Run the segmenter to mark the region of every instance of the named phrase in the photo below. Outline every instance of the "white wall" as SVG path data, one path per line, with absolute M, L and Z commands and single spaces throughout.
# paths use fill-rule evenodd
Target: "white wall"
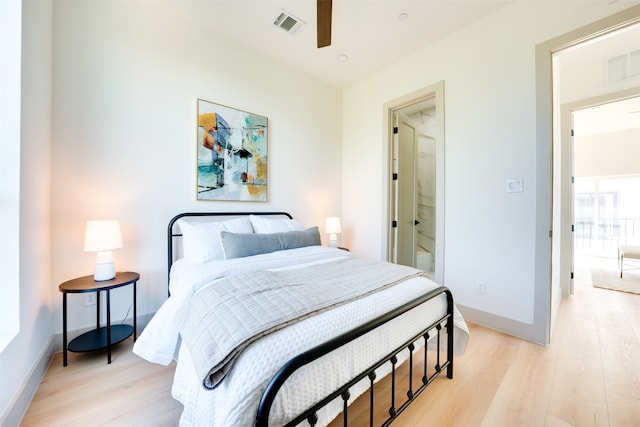
M 622 130 L 605 134 L 576 136 L 574 142 L 575 146 L 580 148 L 575 151 L 574 164 L 575 177 L 592 177 L 638 175 L 640 171 L 640 127 L 635 129 Z
M 52 251 L 54 287 L 62 281 L 93 273 L 94 254 L 82 252 L 85 220 L 111 218 L 121 221 L 124 248 L 113 251 L 117 269 L 138 271 L 141 275 L 138 290 L 138 314 L 154 313 L 166 298 L 166 224 L 175 214 L 186 211 L 245 210 L 287 210 L 308 226 L 324 226 L 324 216 L 341 213 L 341 92 L 264 56 L 216 35 L 213 30 L 190 23 L 155 2 L 57 1 L 54 9 L 53 134 L 52 177 Z M 261 115 L 269 118 L 269 203 L 196 202 L 196 103 L 197 97 Z M 95 307 L 85 306 L 82 297 L 71 298 L 69 312 L 69 329 L 92 326 Z M 112 318 L 122 320 L 131 302 L 131 288 L 127 287 L 113 292 Z M 61 296 L 55 291 L 53 320 L 55 333 L 61 332 Z
M 50 239 L 50 195 L 51 119 L 52 6 L 50 2 L 37 0 L 24 0 L 22 6 L 22 63 L 20 153 L 20 242 L 19 246 L 20 332 L 0 354 L 0 425 L 7 426 L 17 425 L 47 366 L 53 352 L 52 339 L 51 309 L 53 289 L 51 278 Z M 10 286 L 14 283 L 2 283 L 2 286 Z
M 536 249 L 550 228 L 550 210 L 538 203 L 550 201 L 550 147 L 537 147 L 535 52 L 536 45 L 637 3 L 619 2 L 610 5 L 605 2 L 521 2 L 514 3 L 372 76 L 344 92 L 344 116 L 343 215 L 346 228 L 352 228 L 349 245 L 356 252 L 383 257 L 384 245 L 386 177 L 382 176 L 385 153 L 384 117 L 382 104 L 443 79 L 445 86 L 445 285 L 452 289 L 458 303 L 470 309 L 466 311 L 470 319 L 537 341 L 544 341 L 546 319 L 531 329 L 536 312 L 546 314 L 548 277 L 538 277 L 538 263 L 548 263 L 548 253 L 541 259 Z M 524 193 L 505 193 L 505 181 L 510 178 L 523 178 Z M 478 279 L 486 282 L 486 294 L 480 294 L 475 291 Z

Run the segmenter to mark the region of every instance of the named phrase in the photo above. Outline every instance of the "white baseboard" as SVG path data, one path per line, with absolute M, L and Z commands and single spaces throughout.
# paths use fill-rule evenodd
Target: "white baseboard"
M 55 352 L 56 345 L 54 336 L 51 336 L 47 343 L 43 348 L 36 361 L 17 394 L 13 398 L 7 409 L 0 419 L 0 426 L 7 427 L 15 427 L 19 426 L 49 366 Z
M 525 323 L 472 308 L 459 304 L 455 304 L 465 319 L 469 321 L 489 328 L 495 330 L 541 345 L 547 345 L 546 343 L 535 339 L 535 334 L 534 325 Z

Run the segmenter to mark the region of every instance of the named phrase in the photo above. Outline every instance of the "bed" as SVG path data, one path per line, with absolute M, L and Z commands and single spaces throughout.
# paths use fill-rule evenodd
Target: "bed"
M 468 328 L 454 304 L 451 291 L 434 283 L 419 270 L 355 256 L 348 251 L 321 246 L 317 227 L 306 228 L 286 212 L 201 213 L 180 213 L 170 220 L 167 230 L 169 283 L 168 298 L 151 320 L 134 345 L 134 353 L 152 362 L 165 365 L 177 360 L 172 396 L 184 405 L 180 426 L 235 426 L 326 425 L 341 414 L 344 426 L 349 423 L 348 407 L 368 389 L 373 403 L 373 384 L 387 375 L 394 378 L 397 367 L 406 362 L 412 368 L 416 353 L 423 352 L 421 381 L 410 382 L 403 403 L 391 397 L 386 424 L 390 423 L 441 373 L 453 377 L 453 355 L 463 353 L 468 339 Z

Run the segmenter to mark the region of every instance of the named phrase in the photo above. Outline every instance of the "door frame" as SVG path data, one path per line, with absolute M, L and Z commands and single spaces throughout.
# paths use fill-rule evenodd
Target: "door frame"
M 573 204 L 574 194 L 573 187 L 567 184 L 572 174 L 574 153 L 572 131 L 574 127 L 572 114 L 576 111 L 640 96 L 640 87 L 623 90 L 609 93 L 565 104 L 560 105 L 561 123 L 561 143 L 562 157 L 558 160 L 554 156 L 554 161 L 560 161 L 561 176 L 564 183 L 560 190 L 559 200 L 553 199 L 554 206 L 559 202 L 561 211 L 566 214 L 561 216 L 560 232 L 553 236 L 560 239 L 560 266 L 552 265 L 552 269 L 558 268 L 565 280 L 560 280 L 560 285 L 562 298 L 567 298 L 573 295 L 573 280 L 565 281 L 571 275 L 573 268 L 575 255 L 573 251 L 574 234 L 570 232 L 573 221 Z
M 561 107 L 554 103 L 552 57 L 554 53 L 640 22 L 640 4 L 629 8 L 537 45 L 535 50 L 536 76 L 536 156 L 538 160 L 536 166 L 536 235 L 535 247 L 536 259 L 534 275 L 535 286 L 534 293 L 534 319 L 530 335 L 534 341 L 549 344 L 556 314 L 559 307 L 559 293 L 553 289 L 552 263 L 554 259 L 552 237 L 555 233 L 553 227 L 553 144 L 554 132 L 562 125 L 553 121 L 561 120 L 559 111 L 553 110 Z
M 444 239 L 445 225 L 444 221 L 445 207 L 444 191 L 445 187 L 445 137 L 444 80 L 434 84 L 386 102 L 383 106 L 383 132 L 385 136 L 382 156 L 383 166 L 383 187 L 387 189 L 382 196 L 382 208 L 383 216 L 382 220 L 383 252 L 386 261 L 391 261 L 393 256 L 392 249 L 392 235 L 391 216 L 394 207 L 392 174 L 393 170 L 393 141 L 394 113 L 408 107 L 427 100 L 434 99 L 436 110 L 436 206 L 435 212 L 436 236 L 433 280 L 444 286 Z

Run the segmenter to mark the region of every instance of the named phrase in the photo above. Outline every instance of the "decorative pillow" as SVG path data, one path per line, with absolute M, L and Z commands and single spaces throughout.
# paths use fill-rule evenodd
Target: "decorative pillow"
M 320 245 L 321 243 L 318 227 L 313 227 L 306 230 L 300 231 L 290 231 L 282 233 L 269 233 L 241 234 L 224 231 L 220 233 L 221 240 L 224 253 L 226 259 L 238 258 L 283 250 L 316 245 Z
M 183 218 L 179 219 L 178 223 L 183 236 L 182 240 L 183 254 L 184 258 L 193 263 L 201 263 L 216 260 L 224 260 L 224 255 L 220 240 L 220 231 L 228 231 L 236 233 L 253 233 L 253 229 L 250 221 L 248 217 L 243 217 L 226 221 L 213 221 L 209 222 L 199 221 L 189 221 Z
M 275 219 L 271 219 L 254 215 L 249 216 L 254 232 L 264 234 L 273 233 L 278 233 L 292 231 L 303 231 L 304 227 L 300 221 L 293 219 L 285 218 Z

